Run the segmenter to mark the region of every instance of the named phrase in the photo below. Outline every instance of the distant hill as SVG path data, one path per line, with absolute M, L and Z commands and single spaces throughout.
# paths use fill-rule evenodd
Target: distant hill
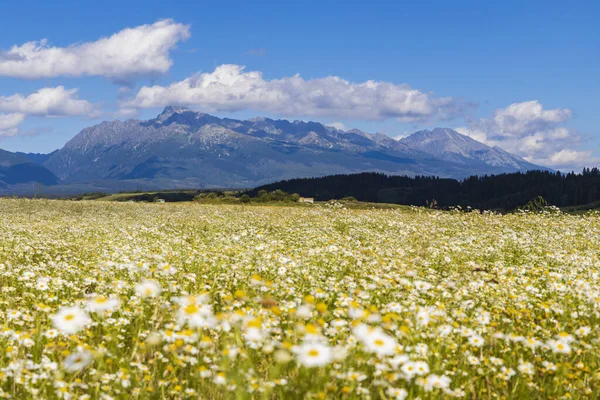
M 49 153 L 31 153 L 15 152 L 14 154 L 25 158 L 32 162 L 39 164 L 42 164 L 46 162 L 51 156 L 55 154 L 59 150 L 54 150 L 53 152 Z
M 46 185 L 55 185 L 61 182 L 59 179 L 45 167 L 37 163 L 33 162 L 28 158 L 23 155 L 2 150 L 0 150 L 0 187 L 5 189 L 12 185 L 35 183 Z
M 261 189 L 267 191 L 282 190 L 289 193 L 296 193 L 304 197 L 313 197 L 318 200 L 340 199 L 351 196 L 361 201 L 393 203 L 406 205 L 427 206 L 435 202 L 440 207 L 459 206 L 486 209 L 511 210 L 525 205 L 540 196 L 549 204 L 561 207 L 572 207 L 596 202 L 600 200 L 600 169 L 586 169 L 580 174 L 571 173 L 564 175 L 558 172 L 544 171 L 531 171 L 485 176 L 474 176 L 461 180 L 424 177 L 390 176 L 378 173 L 367 173 L 287 180 L 257 187 L 247 193 L 251 196 L 256 196 Z

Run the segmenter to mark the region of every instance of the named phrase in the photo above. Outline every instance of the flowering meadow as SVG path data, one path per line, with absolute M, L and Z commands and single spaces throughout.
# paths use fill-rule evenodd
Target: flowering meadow
M 356 210 L 325 206 L 285 207 L 178 204 L 147 204 L 6 199 L 0 201 L 0 399 L 402 399 L 406 398 L 527 399 L 600 398 L 600 334 L 598 326 L 600 301 L 600 219 L 598 215 L 462 213 L 411 208 Z

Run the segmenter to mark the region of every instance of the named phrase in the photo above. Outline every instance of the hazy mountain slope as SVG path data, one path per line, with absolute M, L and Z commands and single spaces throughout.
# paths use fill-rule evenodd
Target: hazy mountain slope
M 476 167 L 481 164 L 488 165 L 494 167 L 510 169 L 521 171 L 536 169 L 545 169 L 545 168 L 534 165 L 519 157 L 509 153 L 497 147 L 490 147 L 467 136 L 447 128 L 436 128 L 432 130 L 425 130 L 416 132 L 409 136 L 398 140 L 402 143 L 413 149 L 421 151 L 431 155 L 439 159 Z
M 14 154 L 25 158 L 32 162 L 39 164 L 42 164 L 46 162 L 52 155 L 58 151 L 59 150 L 54 150 L 53 152 L 49 153 L 31 153 L 15 152 Z
M 25 183 L 30 183 L 34 182 L 46 185 L 53 185 L 59 183 L 59 179 L 51 172 L 46 168 L 36 163 L 32 162 L 24 156 L 3 150 L 0 150 L 0 187 L 4 188 L 10 185 Z

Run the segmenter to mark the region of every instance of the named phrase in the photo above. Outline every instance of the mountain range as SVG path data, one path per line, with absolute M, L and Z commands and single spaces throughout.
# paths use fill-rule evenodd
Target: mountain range
M 342 130 L 316 122 L 277 120 L 266 118 L 239 120 L 214 116 L 181 108 L 168 107 L 154 119 L 146 120 L 107 121 L 84 129 L 59 149 L 49 154 L 41 154 L 0 152 L 0 189 L 5 193 L 28 192 L 33 182 L 52 187 L 46 189 L 57 194 L 99 190 L 106 191 L 141 189 L 251 187 L 283 179 L 372 171 L 398 175 L 433 175 L 443 177 L 462 178 L 473 175 L 494 174 L 545 168 L 530 163 L 497 147 L 491 147 L 448 128 L 419 131 L 398 141 L 381 133 L 373 134 L 354 129 Z

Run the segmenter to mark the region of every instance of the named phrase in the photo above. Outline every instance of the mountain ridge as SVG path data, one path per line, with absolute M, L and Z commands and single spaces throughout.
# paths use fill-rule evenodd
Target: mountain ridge
M 166 107 L 157 117 L 147 120 L 105 121 L 83 129 L 61 148 L 48 156 L 36 155 L 43 165 L 66 184 L 81 184 L 86 182 L 117 181 L 124 183 L 155 182 L 169 188 L 178 187 L 183 183 L 200 187 L 251 187 L 283 179 L 371 171 L 399 175 L 433 175 L 442 177 L 461 178 L 477 174 L 492 174 L 545 168 L 534 165 L 505 151 L 488 146 L 448 128 L 437 128 L 430 131 L 420 131 L 398 141 L 382 133 L 368 133 L 357 129 L 343 130 L 312 121 L 292 121 L 259 117 L 246 120 L 223 118 L 179 107 Z

